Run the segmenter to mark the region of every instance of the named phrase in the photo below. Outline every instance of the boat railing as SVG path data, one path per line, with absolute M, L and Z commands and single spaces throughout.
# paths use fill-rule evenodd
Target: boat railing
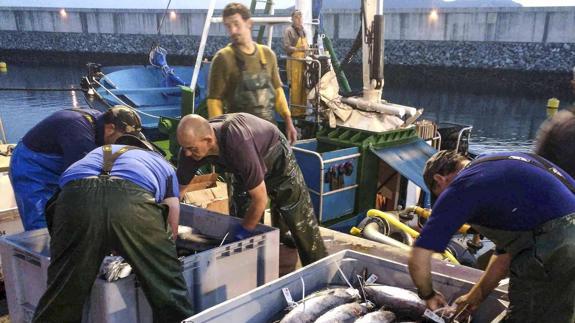
M 304 63 L 309 63 L 317 66 L 317 81 L 314 86 L 315 90 L 315 104 L 311 105 L 317 107 L 316 116 L 316 121 L 319 122 L 319 118 L 320 94 L 320 84 L 322 73 L 321 63 L 319 59 L 312 58 L 308 56 L 309 57 L 303 58 L 296 58 L 285 56 L 279 58 L 281 58 L 286 60 L 303 62 Z M 307 108 L 307 105 L 299 105 L 290 103 L 290 107 L 300 107 Z
M 2 136 L 2 141 L 0 143 L 3 144 L 8 144 L 4 126 L 1 117 L 0 120 L 0 133 Z

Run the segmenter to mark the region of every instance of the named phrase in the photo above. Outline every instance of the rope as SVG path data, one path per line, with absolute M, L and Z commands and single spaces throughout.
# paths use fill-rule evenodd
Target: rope
M 55 92 L 60 91 L 83 91 L 83 89 L 74 87 L 72 88 L 0 88 L 0 91 L 51 91 Z
M 171 0 L 169 0 L 168 4 L 165 10 L 159 25 L 157 31 L 157 35 L 160 35 L 161 29 L 165 20 L 165 18 L 171 2 Z
M 109 90 L 98 81 L 94 79 L 94 82 L 97 84 L 107 92 L 111 95 L 123 105 L 143 115 L 157 119 L 160 119 L 160 116 L 153 115 L 142 111 L 133 107 L 122 100 Z

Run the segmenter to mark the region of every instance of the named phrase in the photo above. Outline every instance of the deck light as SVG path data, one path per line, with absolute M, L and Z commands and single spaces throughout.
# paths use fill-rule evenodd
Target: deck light
M 68 17 L 67 16 L 67 13 L 65 9 L 61 8 L 59 12 L 61 17 L 64 18 Z
M 433 9 L 429 14 L 429 21 L 433 23 L 437 21 L 438 19 L 438 11 L 435 9 Z
M 170 20 L 175 20 L 177 16 L 176 17 L 176 13 L 175 11 L 171 11 L 170 14 Z

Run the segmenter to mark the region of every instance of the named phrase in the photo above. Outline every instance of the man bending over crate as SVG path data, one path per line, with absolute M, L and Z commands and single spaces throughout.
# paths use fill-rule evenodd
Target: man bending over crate
M 129 134 L 117 140 L 115 145 L 107 145 L 97 148 L 67 169 L 60 179 L 61 192 L 49 202 L 46 210 L 48 227 L 51 237 L 50 246 L 51 262 L 48 269 L 48 287 L 37 307 L 33 322 L 82 322 L 83 307 L 97 276 L 103 258 L 113 250 L 126 259 L 134 269 L 152 310 L 154 322 L 179 322 L 193 314 L 174 241 L 179 221 L 179 189 L 175 181 L 175 170 L 149 143 Z
M 303 176 L 286 138 L 272 123 L 247 113 L 236 113 L 223 115 L 207 120 L 197 115 L 188 115 L 181 119 L 177 132 L 178 141 L 182 148 L 179 158 L 177 174 L 181 190 L 192 180 L 198 168 L 208 163 L 214 163 L 239 177 L 250 197 L 251 201 L 242 223 L 233 233 L 236 239 L 243 239 L 250 236 L 263 215 L 269 196 L 271 200 L 271 211 L 282 217 L 293 236 L 302 264 L 307 265 L 326 256 L 326 251 L 313 210 L 309 193 L 306 188 Z

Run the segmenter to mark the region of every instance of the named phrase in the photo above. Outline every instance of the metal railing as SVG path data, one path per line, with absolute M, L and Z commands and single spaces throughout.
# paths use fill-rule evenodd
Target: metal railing
M 281 58 L 292 61 L 296 61 L 304 63 L 309 63 L 317 65 L 317 69 L 318 73 L 317 77 L 317 81 L 314 87 L 315 89 L 315 100 L 314 98 L 315 104 L 313 102 L 311 107 L 316 106 L 315 113 L 315 122 L 318 123 L 320 122 L 320 102 L 321 104 L 320 87 L 322 72 L 321 63 L 319 59 L 315 59 L 310 57 L 302 58 L 295 58 L 286 56 Z M 303 106 L 289 103 L 290 107 L 302 107 L 307 109 L 307 105 Z M 301 81 L 303 82 L 303 78 Z M 286 72 L 289 73 L 289 71 Z

